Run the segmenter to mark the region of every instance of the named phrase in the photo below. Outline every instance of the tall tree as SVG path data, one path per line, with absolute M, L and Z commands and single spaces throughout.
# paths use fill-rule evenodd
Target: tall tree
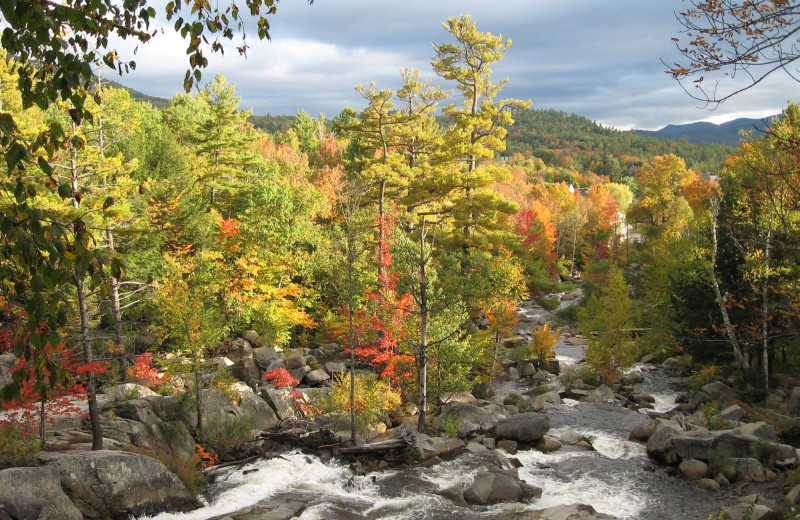
M 513 99 L 495 100 L 509 79 L 505 79 L 496 84 L 491 79 L 492 65 L 502 59 L 512 42 L 486 32 L 479 32 L 470 15 L 463 15 L 458 18 L 451 18 L 442 25 L 456 39 L 456 43 L 443 43 L 434 47 L 436 55 L 432 61 L 433 69 L 443 78 L 456 81 L 464 100 L 460 107 L 452 104 L 444 108 L 444 113 L 453 118 L 456 123 L 448 130 L 447 149 L 456 157 L 465 161 L 465 165 L 459 184 L 463 189 L 463 195 L 453 205 L 454 226 L 462 231 L 462 236 L 457 240 L 465 251 L 473 245 L 487 246 L 479 235 L 489 235 L 504 228 L 500 216 L 514 214 L 519 206 L 506 200 L 492 188 L 495 182 L 508 177 L 508 172 L 502 168 L 479 164 L 479 160 L 490 158 L 505 148 L 506 127 L 513 124 L 512 112 L 529 106 L 530 102 Z

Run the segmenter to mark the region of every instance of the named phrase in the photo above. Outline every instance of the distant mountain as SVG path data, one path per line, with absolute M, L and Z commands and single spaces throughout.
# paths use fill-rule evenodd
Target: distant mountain
M 774 116 L 762 119 L 739 118 L 719 125 L 707 122 L 700 122 L 678 125 L 669 125 L 657 131 L 636 131 L 640 134 L 665 139 L 673 139 L 680 140 L 685 136 L 689 143 L 695 144 L 708 143 L 722 143 L 731 146 L 737 146 L 742 138 L 741 131 L 752 131 L 757 134 L 763 130 Z
M 140 92 L 112 80 L 108 80 L 107 83 L 112 88 L 127 90 L 134 101 L 150 104 L 156 108 L 166 108 L 169 103 L 169 99 L 151 96 Z

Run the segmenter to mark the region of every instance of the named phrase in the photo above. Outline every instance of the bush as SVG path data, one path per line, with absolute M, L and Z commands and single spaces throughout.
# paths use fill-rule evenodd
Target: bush
M 32 431 L 24 431 L 17 425 L 10 423 L 2 423 L 0 426 L 0 469 L 15 467 L 35 466 L 39 464 L 40 445 Z
M 554 357 L 554 348 L 559 335 L 558 330 L 552 332 L 549 323 L 545 323 L 540 327 L 532 330 L 532 336 L 529 348 L 531 355 L 536 359 L 542 362 L 549 358 Z
M 528 410 L 528 405 L 526 399 L 520 395 L 515 393 L 511 393 L 503 401 L 504 405 L 509 405 L 516 406 L 520 412 L 524 412 Z
M 729 456 L 726 452 L 718 449 L 714 449 L 709 456 L 708 469 L 709 475 L 715 476 L 721 473 L 729 480 L 732 480 L 736 475 L 736 469 Z
M 174 474 L 195 494 L 199 494 L 203 491 L 206 480 L 203 471 L 203 466 L 199 457 L 195 456 L 188 458 L 175 451 L 162 449 L 148 450 L 150 449 L 134 446 L 127 446 L 127 451 L 138 453 L 159 460 L 168 470 Z
M 553 321 L 555 325 L 562 326 L 568 325 L 571 326 L 577 324 L 580 306 L 574 304 L 562 308 L 555 312 Z
M 705 418 L 705 424 L 704 426 L 710 430 L 722 430 L 730 428 L 730 425 L 728 421 L 721 417 L 719 415 L 724 408 L 722 404 L 717 401 L 711 401 L 703 404 L 701 407 L 701 411 Z
M 399 392 L 391 387 L 372 373 L 362 374 L 356 373 L 355 378 L 355 402 L 354 407 L 356 423 L 356 427 L 362 434 L 401 404 L 401 398 Z M 334 377 L 331 391 L 328 395 L 317 391 L 312 394 L 312 404 L 325 414 L 351 414 L 350 399 L 351 375 L 347 373 Z
M 567 386 L 578 380 L 580 380 L 589 385 L 596 386 L 600 386 L 600 376 L 599 372 L 592 370 L 588 365 L 577 365 L 569 368 L 566 373 L 559 378 L 564 386 Z
M 560 298 L 557 296 L 550 296 L 548 297 L 540 297 L 534 298 L 535 303 L 541 307 L 546 311 L 551 312 L 558 308 L 561 302 Z
M 248 442 L 253 440 L 253 435 L 256 430 L 255 425 L 255 420 L 251 417 L 238 417 L 233 420 L 226 421 L 215 418 L 205 423 L 203 427 L 201 443 L 221 458 L 233 454 L 239 450 Z
M 750 450 L 753 457 L 759 460 L 765 468 L 774 467 L 775 462 L 779 447 L 779 443 L 772 442 L 761 439 L 750 446 Z

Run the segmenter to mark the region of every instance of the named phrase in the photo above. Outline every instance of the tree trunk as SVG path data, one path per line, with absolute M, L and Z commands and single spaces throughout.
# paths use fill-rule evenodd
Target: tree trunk
M 425 252 L 425 222 L 423 216 L 420 226 L 419 236 L 420 254 L 419 264 L 420 284 L 420 297 L 419 301 L 420 323 L 420 340 L 418 366 L 419 374 L 419 414 L 418 431 L 424 434 L 427 430 L 427 370 L 428 366 L 427 337 L 428 315 L 429 312 L 427 298 L 427 285 L 426 268 L 427 260 Z
M 93 360 L 89 335 L 88 304 L 87 306 L 85 287 L 83 277 L 76 272 L 75 279 L 79 308 L 81 326 L 80 327 L 80 340 L 82 345 L 84 362 L 87 365 L 91 364 Z M 95 375 L 92 370 L 87 370 L 87 383 L 86 388 L 89 412 L 89 416 L 92 433 L 92 450 L 103 450 L 103 435 L 96 398 L 96 386 Z
M 769 277 L 771 246 L 771 238 L 772 234 L 770 228 L 767 234 L 765 249 L 765 272 L 761 279 L 762 301 L 762 364 L 764 379 L 765 390 L 769 391 L 769 350 L 768 346 L 769 340 L 769 302 L 768 297 Z
M 723 320 L 725 332 L 729 342 L 732 347 L 734 355 L 743 373 L 749 372 L 750 366 L 743 353 L 727 310 L 728 297 L 727 292 L 723 297 L 716 275 L 716 265 L 718 245 L 717 226 L 717 219 L 719 208 L 719 199 L 714 199 L 711 205 L 713 246 L 711 264 L 709 271 L 715 296 L 715 300 L 719 307 Z

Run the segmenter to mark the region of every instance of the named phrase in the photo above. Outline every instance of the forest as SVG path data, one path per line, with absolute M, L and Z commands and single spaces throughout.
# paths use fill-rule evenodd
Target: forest
M 12 381 L 1 390 L 5 408 L 28 406 L 34 426 L 38 408 L 70 395 L 88 394 L 92 426 L 100 424 L 92 405 L 97 386 L 158 376 L 162 393 L 192 393 L 231 381 L 207 362 L 243 331 L 254 329 L 277 349 L 303 348 L 334 342 L 348 347 L 355 367 L 372 369 L 380 379 L 419 406 L 421 428 L 441 395 L 472 389 L 494 377 L 498 339 L 508 335 L 518 303 L 531 299 L 547 308 L 568 283 L 582 282 L 584 301 L 560 318 L 592 338 L 585 359 L 600 378 L 611 381 L 646 353 L 691 355 L 698 374 L 726 374 L 757 402 L 774 382 L 798 369 L 800 178 L 797 173 L 800 107 L 790 103 L 763 135 L 751 135 L 738 149 L 649 138 L 605 128 L 578 116 L 530 109 L 529 101 L 504 98 L 488 67 L 502 58 L 509 42 L 478 29 L 468 15 L 446 22 L 450 42 L 436 45 L 431 67 L 454 89 L 452 95 L 422 79 L 418 70 L 403 69 L 394 88 L 356 85 L 364 103 L 330 120 L 300 111 L 295 117 L 259 118 L 240 110 L 235 86 L 220 74 L 193 94 L 177 94 L 163 108 L 138 100 L 93 74 L 85 100 L 63 95 L 64 83 L 54 87 L 9 53 L 0 63 L 4 160 L 0 200 L 1 350 L 20 357 Z M 484 52 L 482 61 L 467 60 L 467 48 Z M 637 342 L 628 341 L 632 328 L 643 332 Z M 94 432 L 95 448 L 102 445 L 102 432 Z

